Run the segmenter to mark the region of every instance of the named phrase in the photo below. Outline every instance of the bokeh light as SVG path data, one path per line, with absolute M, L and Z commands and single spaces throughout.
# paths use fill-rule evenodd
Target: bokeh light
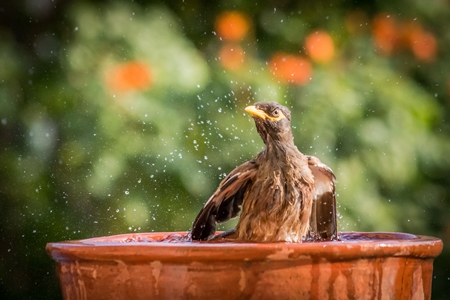
M 217 35 L 221 38 L 228 40 L 232 40 L 237 41 L 241 40 L 245 38 L 249 30 L 250 25 L 247 16 L 241 12 L 237 11 L 228 11 L 224 12 L 217 16 L 215 28 L 216 26 Z
M 307 36 L 305 42 L 305 47 L 310 58 L 314 61 L 321 63 L 327 63 L 332 60 L 335 53 L 335 49 L 333 40 L 327 32 L 323 31 L 315 31 Z
M 310 62 L 305 58 L 280 52 L 273 55 L 269 63 L 271 72 L 275 78 L 283 82 L 297 84 L 302 85 L 307 83 L 310 79 L 312 75 L 312 67 Z

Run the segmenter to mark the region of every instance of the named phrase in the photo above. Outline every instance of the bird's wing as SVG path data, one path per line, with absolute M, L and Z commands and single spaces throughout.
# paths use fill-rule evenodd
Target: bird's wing
M 317 158 L 313 156 L 308 156 L 308 164 L 314 177 L 315 187 L 315 193 L 311 217 L 310 220 L 310 230 L 308 237 L 314 240 L 332 240 L 337 239 L 336 203 L 335 196 L 335 177 L 331 169 Z
M 255 161 L 249 161 L 237 167 L 224 178 L 219 185 L 219 187 L 206 203 L 202 210 L 198 214 L 193 224 L 191 235 L 193 240 L 206 240 L 214 236 L 216 229 L 216 223 L 224 222 L 237 216 L 240 212 L 245 192 L 251 182 L 257 171 L 257 167 Z

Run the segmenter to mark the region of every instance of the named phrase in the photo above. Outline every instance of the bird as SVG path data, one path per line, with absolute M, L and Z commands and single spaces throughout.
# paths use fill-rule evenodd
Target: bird
M 192 225 L 191 234 L 192 241 L 205 241 L 223 238 L 239 241 L 258 242 L 283 242 L 300 243 L 305 240 L 317 241 L 337 239 L 335 188 L 336 178 L 331 169 L 316 157 L 306 155 L 299 151 L 294 142 L 291 125 L 291 111 L 277 102 L 259 102 L 244 108 L 253 117 L 256 128 L 265 146 L 254 158 L 236 167 L 221 181 L 217 189 L 199 212 Z M 216 225 L 240 216 L 235 228 L 220 234 L 216 234 Z

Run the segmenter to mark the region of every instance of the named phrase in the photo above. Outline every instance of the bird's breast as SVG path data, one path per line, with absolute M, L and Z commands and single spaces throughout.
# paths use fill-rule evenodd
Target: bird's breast
M 238 224 L 236 228 L 238 238 L 243 240 L 266 241 L 277 241 L 300 242 L 304 233 L 305 224 L 302 224 L 301 217 L 302 211 L 305 207 L 305 203 L 311 202 L 312 198 L 308 184 L 304 177 L 302 168 L 275 168 L 271 168 L 259 170 L 244 198 L 241 216 Z

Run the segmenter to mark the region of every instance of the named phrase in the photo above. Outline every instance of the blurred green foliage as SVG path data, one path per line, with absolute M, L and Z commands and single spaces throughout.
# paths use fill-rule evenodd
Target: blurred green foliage
M 0 214 L 0 294 L 11 299 L 59 299 L 60 293 L 53 263 L 43 250 L 47 242 L 131 232 L 188 230 L 196 214 L 224 176 L 237 165 L 253 157 L 263 146 L 250 117 L 243 113 L 244 106 L 259 101 L 277 101 L 292 108 L 295 142 L 301 151 L 317 156 L 334 169 L 337 179 L 340 230 L 375 231 L 401 231 L 441 237 L 445 243 L 450 243 L 450 141 L 449 136 L 450 52 L 450 14 L 448 1 L 396 1 L 285 1 L 281 2 L 201 1 L 169 2 L 135 1 L 28 1 L 1 4 L 0 28 Z M 444 252 L 436 261 L 433 282 L 433 299 L 448 299 L 450 279 L 450 249 L 444 247 Z M 307 72 L 297 63 L 279 62 L 276 70 L 273 56 L 277 53 L 293 55 L 312 67 L 306 82 L 291 80 L 282 70 L 281 64 Z M 319 30 L 332 38 L 331 56 L 317 60 L 305 39 Z M 219 16 L 234 10 L 244 21 L 240 28 L 220 29 Z M 423 44 L 416 36 L 424 37 Z

